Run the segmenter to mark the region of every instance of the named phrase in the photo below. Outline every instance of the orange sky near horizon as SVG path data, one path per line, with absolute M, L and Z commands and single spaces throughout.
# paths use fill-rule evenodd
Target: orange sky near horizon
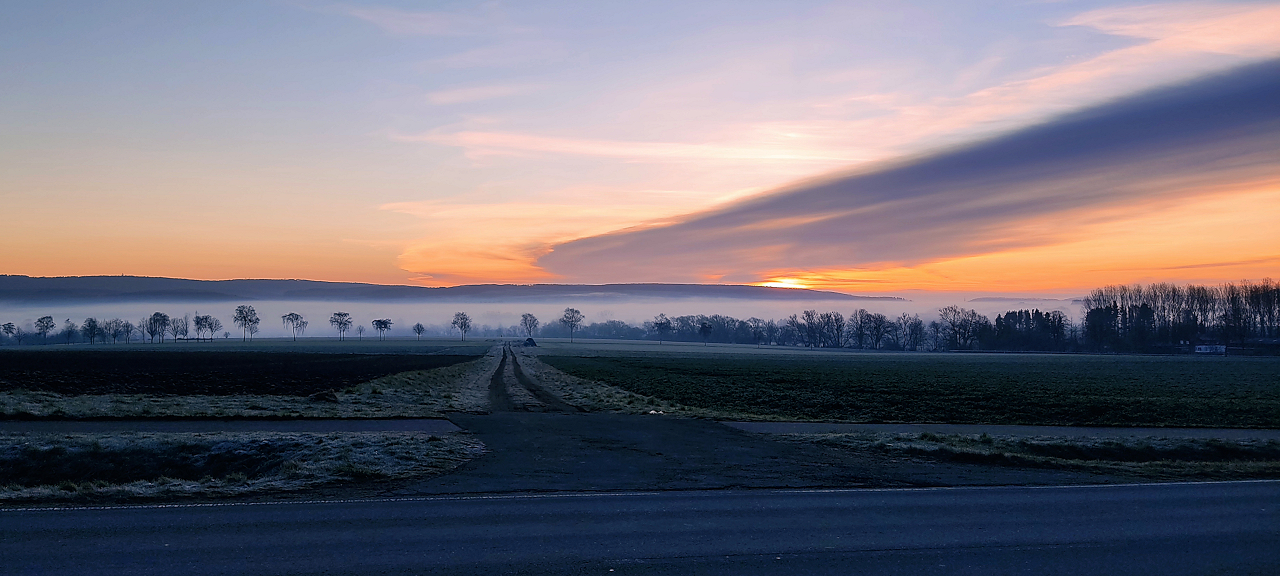
M 765 271 L 755 285 L 829 290 L 855 294 L 873 294 L 923 291 L 1070 296 L 1104 285 L 1171 281 L 1178 283 L 1215 284 L 1223 281 L 1275 277 L 1280 269 L 1280 229 L 1275 218 L 1280 212 L 1280 180 L 1215 190 L 1187 198 L 1138 206 L 1111 207 L 1023 222 L 1022 231 L 1028 234 L 1052 233 L 1054 240 L 1043 244 L 908 265 L 886 263 L 851 269 L 785 270 Z M 318 239 L 301 240 L 294 246 L 276 244 L 265 252 L 252 237 L 221 242 L 215 251 L 201 243 L 172 239 L 158 240 L 141 235 L 128 241 L 147 246 L 145 259 L 110 243 L 76 246 L 74 241 L 49 242 L 6 258 L 13 273 L 41 276 L 129 274 L 215 280 L 239 278 L 287 278 L 388 284 L 451 285 L 424 278 L 406 280 L 402 269 L 386 267 L 386 261 L 400 257 L 397 247 Z M 487 255 L 477 246 L 473 257 L 478 266 L 468 269 L 467 252 L 447 251 L 453 268 L 467 271 L 469 283 L 553 283 L 565 280 L 536 266 L 537 248 L 522 258 Z M 319 244 L 327 255 L 320 266 L 312 255 Z
M 884 265 L 851 270 L 778 271 L 759 285 L 824 289 L 852 293 L 891 293 L 909 290 L 1042 294 L 1062 296 L 1078 295 L 1104 285 L 1161 282 L 1213 285 L 1224 281 L 1257 280 L 1280 275 L 1280 230 L 1276 218 L 1280 211 L 1280 181 L 1254 185 L 1241 190 L 1221 191 L 1178 201 L 1126 207 L 1124 211 L 1138 216 L 1114 217 L 1115 210 L 1084 213 L 1065 218 L 1056 215 L 1053 222 L 1027 222 L 1026 229 L 1070 229 L 1061 240 L 1039 246 L 1004 250 L 905 266 Z

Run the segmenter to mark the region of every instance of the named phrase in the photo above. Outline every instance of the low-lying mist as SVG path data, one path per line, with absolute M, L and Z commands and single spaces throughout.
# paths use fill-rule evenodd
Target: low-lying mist
M 367 301 L 248 300 L 241 302 L 158 301 L 151 303 L 94 301 L 90 302 L 26 303 L 0 302 L 0 324 L 9 322 L 26 327 L 42 316 L 50 316 L 61 326 L 67 319 L 78 324 L 91 317 L 103 320 L 118 318 L 137 324 L 140 319 L 160 311 L 172 317 L 212 315 L 221 320 L 224 331 L 238 337 L 240 330 L 231 322 L 235 308 L 242 304 L 252 305 L 262 320 L 257 338 L 290 336 L 280 317 L 291 312 L 301 314 L 308 322 L 305 337 L 337 336 L 327 320 L 335 312 L 349 312 L 356 326 L 363 326 L 372 333 L 371 320 L 386 318 L 394 323 L 387 337 L 410 337 L 414 323 L 421 323 L 428 328 L 427 336 L 449 334 L 449 325 L 456 311 L 469 314 L 476 334 L 519 325 L 522 313 L 532 313 L 545 325 L 556 321 L 568 306 L 582 311 L 585 324 L 616 320 L 639 326 L 661 313 L 669 316 L 718 314 L 742 319 L 755 318 L 780 320 L 808 309 L 839 312 L 846 315 L 861 308 L 893 318 L 903 313 L 918 314 L 926 321 L 937 318 L 937 309 L 955 304 L 991 317 L 1009 310 L 1037 308 L 1045 312 L 1057 310 L 1072 318 L 1079 318 L 1080 306 L 1069 300 L 1031 299 L 969 300 L 947 295 L 933 295 L 905 300 L 886 299 L 786 300 L 683 298 L 595 299 L 504 302 L 487 301 L 407 302 L 403 300 Z

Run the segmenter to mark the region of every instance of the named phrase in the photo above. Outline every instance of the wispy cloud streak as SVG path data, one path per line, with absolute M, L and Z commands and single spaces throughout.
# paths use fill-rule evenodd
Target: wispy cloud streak
M 679 162 L 711 160 L 737 160 L 833 163 L 853 163 L 863 159 L 851 156 L 843 156 L 830 150 L 780 145 L 740 146 L 712 143 L 654 142 L 553 137 L 509 132 L 475 131 L 392 136 L 397 140 L 409 142 L 425 142 L 463 147 L 473 156 L 520 154 L 529 155 L 566 154 L 618 158 L 630 161 L 656 161 Z

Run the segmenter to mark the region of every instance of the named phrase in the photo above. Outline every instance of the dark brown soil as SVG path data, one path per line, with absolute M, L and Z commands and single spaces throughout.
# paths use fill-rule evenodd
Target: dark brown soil
M 68 395 L 91 394 L 214 395 L 258 394 L 306 396 L 327 390 L 339 389 L 388 374 L 445 367 L 478 358 L 472 355 L 387 354 L 326 354 L 285 352 L 130 351 L 7 351 L 0 355 L 0 390 L 22 389 L 48 391 Z

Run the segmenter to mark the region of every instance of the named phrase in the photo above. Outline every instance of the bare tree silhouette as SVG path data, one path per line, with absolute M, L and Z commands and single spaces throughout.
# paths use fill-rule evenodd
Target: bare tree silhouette
M 420 322 L 414 324 L 411 329 L 415 334 L 418 340 L 420 340 L 422 334 L 426 331 L 426 327 Z
M 343 312 L 334 312 L 329 321 L 332 326 L 339 332 L 340 337 L 340 341 L 345 340 L 345 334 L 351 327 L 353 322 L 349 313 Z
M 579 310 L 571 308 L 566 308 L 559 322 L 569 329 L 571 342 L 573 342 L 574 333 L 584 320 L 584 316 Z
M 103 331 L 103 327 L 96 318 L 90 317 L 83 322 L 80 328 L 81 333 L 85 339 L 87 339 L 91 345 L 95 343 L 97 338 Z
M 671 333 L 673 329 L 673 322 L 663 313 L 661 313 L 654 318 L 653 323 L 654 330 L 658 333 L 660 344 L 662 344 L 663 340 L 667 334 Z
M 295 312 L 291 312 L 282 316 L 282 322 L 284 327 L 291 330 L 292 336 L 292 340 L 295 341 L 301 330 L 305 329 L 306 322 L 303 316 Z
M 712 332 L 714 328 L 709 322 L 703 321 L 699 327 L 699 333 L 702 337 L 704 341 L 704 346 L 709 346 L 709 339 Z
M 222 325 L 219 319 L 210 315 L 198 315 L 193 319 L 198 339 L 203 334 L 207 334 L 209 341 L 212 341 L 218 331 L 222 330 Z
M 521 317 L 521 326 L 527 337 L 532 337 L 537 330 L 540 323 L 536 316 L 530 313 L 524 313 Z
M 146 331 L 152 342 L 158 338 L 162 344 L 164 340 L 164 335 L 168 330 L 170 326 L 170 317 L 166 314 L 159 312 L 155 312 L 150 317 L 145 320 L 146 327 Z
M 186 339 L 190 332 L 190 320 L 189 316 L 184 314 L 182 318 L 173 317 L 170 324 L 170 332 L 174 337 L 175 342 L 180 338 Z
M 456 312 L 450 325 L 457 329 L 458 329 L 461 334 L 461 339 L 465 341 L 465 336 L 470 330 L 472 326 L 471 318 L 464 312 Z
M 766 330 L 766 324 L 764 320 L 753 316 L 746 321 L 751 329 L 752 337 L 758 349 L 759 348 L 763 339 L 764 339 Z
M 247 334 L 257 333 L 260 320 L 252 305 L 240 305 L 235 310 L 233 317 L 233 321 L 235 325 L 242 328 L 242 341 L 246 340 Z
M 64 339 L 65 343 L 68 344 L 79 335 L 79 325 L 70 319 L 69 318 L 64 321 L 63 328 L 60 333 Z
M 51 316 L 44 316 L 36 320 L 35 327 L 36 332 L 40 334 L 42 338 L 42 341 L 47 342 L 47 334 L 56 327 L 56 323 Z
M 210 339 L 212 339 L 212 333 L 209 328 L 209 316 L 201 315 L 197 314 L 193 319 L 193 328 L 198 340 L 202 340 L 206 332 L 209 332 Z
M 390 319 L 376 319 L 371 322 L 373 327 L 378 333 L 380 341 L 384 339 L 384 333 L 390 330 L 393 323 Z

